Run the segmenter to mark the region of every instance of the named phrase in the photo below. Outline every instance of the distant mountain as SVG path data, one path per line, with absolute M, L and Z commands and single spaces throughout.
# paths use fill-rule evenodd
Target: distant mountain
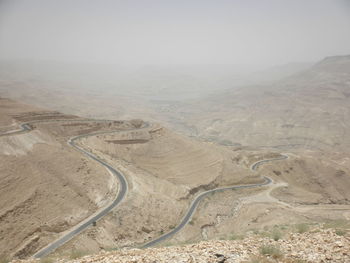
M 282 79 L 293 75 L 304 71 L 311 67 L 314 64 L 305 62 L 303 63 L 298 63 L 294 62 L 296 63 L 289 63 L 281 65 L 274 66 L 264 70 L 258 71 L 252 74 L 249 78 L 253 84 L 260 83 L 270 83 L 274 81 L 278 81 Z
M 192 130 L 196 130 L 198 136 L 217 141 L 230 141 L 234 144 L 238 144 L 261 147 L 265 146 L 282 148 L 323 149 L 335 149 L 343 151 L 349 151 L 350 141 L 350 56 L 338 56 L 336 57 L 329 57 L 316 64 L 304 71 L 288 77 L 271 85 L 258 85 L 219 92 L 208 98 L 183 105 L 175 111 L 183 126 L 192 127 Z

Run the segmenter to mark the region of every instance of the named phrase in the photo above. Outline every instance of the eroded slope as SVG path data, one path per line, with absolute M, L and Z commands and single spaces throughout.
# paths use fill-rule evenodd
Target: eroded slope
M 9 100 L 1 99 L 0 103 L 6 110 L 0 112 L 0 119 L 4 125 L 15 124 L 4 128 L 4 132 L 18 128 L 18 123 L 41 120 L 50 122 L 45 122 L 33 124 L 33 131 L 11 135 L 0 136 L 0 182 L 1 188 L 0 195 L 0 234 L 0 250 L 8 256 L 26 257 L 31 255 L 38 249 L 54 239 L 60 234 L 108 203 L 115 195 L 117 188 L 117 182 L 107 171 L 67 145 L 67 141 L 71 136 L 96 131 L 117 128 L 121 129 L 131 127 L 124 123 L 116 122 L 105 123 L 79 122 L 77 117 L 46 111 L 34 107 L 26 106 Z M 65 119 L 65 122 L 55 122 L 59 119 Z

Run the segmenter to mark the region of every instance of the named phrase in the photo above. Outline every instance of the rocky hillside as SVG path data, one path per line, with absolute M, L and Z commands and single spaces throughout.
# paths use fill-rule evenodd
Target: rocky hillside
M 67 141 L 70 137 L 85 133 L 90 133 L 96 131 L 104 131 L 110 129 L 125 129 L 133 126 L 125 122 L 86 122 L 75 116 L 62 114 L 19 103 L 8 99 L 0 98 L 0 191 L 0 259 L 3 255 L 23 258 L 31 255 L 40 248 L 57 238 L 64 231 L 70 228 L 113 200 L 116 192 L 118 182 L 107 171 L 67 145 Z M 33 131 L 8 135 L 8 131 L 19 130 L 19 124 L 31 121 L 43 121 L 33 125 Z M 67 121 L 54 122 L 58 119 Z
M 107 161 L 126 175 L 128 180 L 128 198 L 116 209 L 107 216 L 99 221 L 96 227 L 87 230 L 57 251 L 58 254 L 65 250 L 75 249 L 96 252 L 102 248 L 119 247 L 134 247 L 145 243 L 173 229 L 180 221 L 194 197 L 200 192 L 222 186 L 255 182 L 261 181 L 260 176 L 250 172 L 246 164 L 233 163 L 232 159 L 237 157 L 237 153 L 206 143 L 199 142 L 174 133 L 158 125 L 154 125 L 150 130 L 144 130 L 102 135 L 81 139 L 79 143 L 84 148 Z
M 330 57 L 323 60 L 304 72 L 296 74 L 274 84 L 266 86 L 253 86 L 227 90 L 227 91 L 214 94 L 206 99 L 192 102 L 187 104 L 183 103 L 173 107 L 172 111 L 167 113 L 172 123 L 177 124 L 177 128 L 189 131 L 196 135 L 209 139 L 234 145 L 247 145 L 257 147 L 276 147 L 280 149 L 294 149 L 335 150 L 348 152 L 350 144 L 350 56 L 342 56 L 340 57 Z
M 47 258 L 41 260 L 47 262 L 86 263 L 104 263 L 141 262 L 145 263 L 162 262 L 204 262 L 237 263 L 241 262 L 258 263 L 258 262 L 267 263 L 279 262 L 292 263 L 343 262 L 350 262 L 350 235 L 345 232 L 336 231 L 328 229 L 314 229 L 313 231 L 301 233 L 292 233 L 282 239 L 263 237 L 253 234 L 242 240 L 222 240 L 202 242 L 188 245 L 146 249 L 145 250 L 135 249 L 125 249 L 110 252 L 104 251 L 98 254 L 84 257 L 67 261 L 61 259 Z M 33 263 L 37 261 L 29 260 L 27 261 L 13 261 L 13 263 Z M 72 259 L 80 254 L 76 253 L 71 255 Z
M 67 141 L 74 136 L 98 132 L 115 131 L 107 135 L 100 134 L 76 141 L 83 148 L 92 152 L 118 169 L 127 177 L 128 185 L 127 198 L 121 205 L 96 225 L 63 246 L 57 253 L 74 248 L 87 248 L 91 253 L 107 247 L 133 247 L 150 240 L 173 228 L 179 221 L 186 210 L 194 195 L 201 191 L 219 186 L 262 181 L 259 176 L 250 172 L 246 164 L 233 163 L 232 159 L 236 157 L 237 153 L 206 143 L 199 142 L 173 133 L 157 125 L 152 125 L 138 130 L 144 123 L 140 120 L 122 121 L 95 121 L 33 107 L 7 99 L 0 99 L 0 188 L 0 257 L 27 258 L 62 234 L 114 200 L 118 187 L 118 181 L 102 167 L 68 145 Z M 41 121 L 30 124 L 34 130 L 21 132 L 18 124 L 32 121 Z M 17 133 L 11 134 L 14 129 Z

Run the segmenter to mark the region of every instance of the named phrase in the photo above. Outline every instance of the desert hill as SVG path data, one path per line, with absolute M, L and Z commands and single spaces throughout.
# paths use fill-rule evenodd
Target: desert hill
M 145 112 L 146 116 L 150 111 L 168 125 L 148 123 L 141 120 L 121 121 L 106 121 L 88 120 L 74 115 L 27 105 L 4 98 L 0 99 L 0 141 L 1 227 L 0 249 L 6 257 L 23 258 L 30 256 L 112 201 L 119 186 L 118 181 L 100 165 L 69 146 L 67 142 L 73 135 L 94 134 L 77 140 L 77 145 L 106 162 L 124 174 L 128 185 L 126 198 L 113 210 L 95 224 L 60 247 L 50 256 L 68 258 L 77 251 L 94 252 L 105 250 L 138 247 L 174 229 L 187 211 L 192 200 L 202 192 L 221 187 L 262 182 L 262 175 L 272 179 L 272 183 L 268 186 L 212 193 L 200 202 L 196 211 L 183 229 L 163 242 L 159 246 L 231 237 L 278 226 L 305 223 L 309 224 L 350 220 L 350 187 L 349 124 L 349 93 L 350 77 L 349 73 L 350 57 L 329 57 L 307 70 L 270 85 L 253 86 L 219 92 L 209 98 L 187 102 L 154 105 Z M 288 159 L 265 163 L 255 172 L 249 168 L 257 161 L 281 156 L 283 153 Z M 9 135 L 10 131 L 17 130 L 22 122 L 41 121 L 31 124 L 33 130 Z M 192 138 L 174 132 L 165 126 L 173 127 L 196 136 Z M 39 101 L 51 95 L 48 91 Z M 115 103 L 115 98 L 110 96 L 109 101 Z M 95 103 L 104 99 L 97 96 Z M 69 102 L 74 100 L 72 96 L 68 96 Z
M 297 149 L 332 150 L 337 149 L 337 151 L 348 152 L 350 144 L 350 95 L 350 56 L 340 56 L 326 58 L 309 69 L 279 81 L 272 85 L 250 86 L 214 94 L 206 99 L 196 101 L 186 104 L 181 104 L 172 111 L 176 113 L 167 112 L 174 124 L 181 123 L 178 128 L 184 127 L 183 131 L 189 130 L 195 135 L 211 140 L 222 141 L 234 145 L 242 145 L 258 147 L 272 147 L 282 149 Z
M 82 63 L 67 63 L 54 61 L 26 60 L 0 60 L 0 96 L 10 98 L 68 114 L 73 114 L 83 117 L 127 119 L 136 118 L 141 118 L 160 122 L 162 118 L 159 113 L 159 108 L 166 108 L 162 110 L 172 110 L 172 104 L 194 99 L 205 97 L 212 93 L 223 91 L 229 88 L 260 83 L 269 83 L 303 70 L 308 67 L 309 63 L 293 63 L 274 67 L 262 71 L 242 65 L 172 65 L 125 66 Z
M 80 142 L 83 147 L 111 163 L 125 173 L 128 179 L 129 187 L 128 198 L 116 209 L 98 223 L 97 227 L 88 230 L 64 246 L 57 254 L 61 254 L 71 250 L 82 250 L 97 251 L 102 248 L 125 247 L 132 247 L 141 245 L 173 229 L 180 221 L 187 210 L 190 203 L 195 196 L 201 192 L 221 186 L 258 182 L 262 180 L 260 176 L 249 171 L 249 163 L 233 163 L 232 159 L 237 158 L 237 153 L 211 144 L 199 142 L 174 133 L 160 126 L 156 125 L 149 130 L 127 133 L 109 134 L 82 139 Z
M 273 263 L 279 262 L 284 263 L 296 263 L 305 262 L 309 263 L 334 262 L 344 263 L 350 260 L 349 250 L 350 248 L 350 242 L 349 235 L 343 230 L 337 230 L 323 226 L 314 226 L 303 229 L 300 224 L 299 231 L 296 229 L 292 232 L 287 233 L 283 238 L 278 235 L 275 228 L 274 236 L 270 236 L 260 233 L 250 233 L 247 237 L 235 238 L 234 237 L 230 240 L 216 240 L 204 241 L 194 244 L 186 244 L 182 246 L 173 246 L 143 250 L 137 249 L 124 249 L 116 251 L 103 251 L 95 255 L 88 255 L 77 259 L 78 255 L 72 255 L 71 260 L 65 260 L 56 258 L 47 258 L 46 261 L 50 261 L 76 263 L 82 263 L 87 262 L 96 263 L 143 262 L 147 263 L 158 262 L 200 262 L 217 263 L 221 262 L 234 263 L 250 263 L 254 262 Z M 33 263 L 38 261 L 30 260 L 25 261 L 13 261 L 13 263 Z
M 128 197 L 119 208 L 102 220 L 96 228 L 91 229 L 66 245 L 62 250 L 81 245 L 95 251 L 103 247 L 109 247 L 141 244 L 176 225 L 194 195 L 200 191 L 221 185 L 262 181 L 258 175 L 250 173 L 246 165 L 238 165 L 232 162 L 237 153 L 209 144 L 198 142 L 173 133 L 158 125 L 152 125 L 148 128 L 132 130 L 141 126 L 143 121 L 109 121 L 99 122 L 57 112 L 45 110 L 2 98 L 0 102 L 1 112 L 2 133 L 0 137 L 1 201 L 0 219 L 2 223 L 0 227 L 1 234 L 0 245 L 6 256 L 27 257 L 59 236 L 64 232 L 110 202 L 116 194 L 118 187 L 118 181 L 99 165 L 72 148 L 67 143 L 68 139 L 77 135 L 117 130 L 121 132 L 104 135 L 97 135 L 81 139 L 78 144 L 114 166 L 127 175 L 128 185 Z M 19 123 L 38 121 L 32 124 L 33 130 L 9 135 L 10 131 L 19 129 Z
M 1 234 L 0 245 L 1 251 L 6 254 L 21 257 L 30 255 L 36 250 L 54 238 L 60 233 L 79 222 L 97 209 L 102 207 L 112 199 L 115 194 L 116 181 L 101 167 L 89 161 L 79 153 L 68 147 L 66 141 L 69 137 L 81 133 L 102 130 L 110 127 L 104 123 L 77 123 L 77 117 L 41 109 L 2 98 L 0 101 L 1 107 L 0 117 L 4 132 L 17 129 L 19 123 L 37 120 L 43 121 L 48 120 L 64 119 L 69 121 L 58 124 L 36 123 L 33 132 L 15 134 L 11 136 L 0 136 L 0 164 L 1 198 L 0 213 L 1 223 L 0 230 Z M 120 124 L 110 123 L 115 127 L 126 128 L 128 124 Z M 74 120 L 74 126 L 70 125 L 69 120 Z

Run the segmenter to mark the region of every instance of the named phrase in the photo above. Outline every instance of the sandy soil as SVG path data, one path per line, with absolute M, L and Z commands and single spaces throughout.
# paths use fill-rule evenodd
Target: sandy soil
M 237 164 L 231 160 L 236 157 L 237 153 L 223 149 L 212 144 L 197 142 L 173 133 L 157 124 L 150 129 L 131 133 L 127 132 L 110 135 L 91 137 L 81 140 L 81 145 L 107 161 L 124 172 L 127 176 L 129 187 L 128 197 L 122 205 L 107 217 L 99 222 L 95 228 L 89 230 L 65 245 L 62 249 L 58 250 L 56 254 L 64 254 L 73 249 L 82 250 L 97 251 L 102 248 L 108 249 L 114 247 L 137 246 L 170 230 L 179 222 L 194 196 L 198 192 L 220 186 L 260 181 L 260 177 L 250 172 L 246 165 Z M 133 142 L 129 144 L 119 143 L 124 140 Z M 142 141 L 135 144 L 134 141 Z
M 349 220 L 350 202 L 347 191 L 350 179 L 342 173 L 343 178 L 336 177 L 338 167 L 321 162 L 314 158 L 301 157 L 297 154 L 289 153 L 290 159 L 266 164 L 259 168 L 258 173 L 273 178 L 275 182 L 271 185 L 260 189 L 232 191 L 214 194 L 201 204 L 191 223 L 176 236 L 167 242 L 173 244 L 199 241 L 204 239 L 229 238 L 235 235 L 244 235 L 247 231 L 260 230 L 277 225 L 304 223 L 325 222 L 332 220 Z M 343 165 L 343 170 L 347 171 Z
M 5 110 L 0 112 L 0 122 L 5 125 L 3 132 L 15 129 L 19 123 L 26 121 L 70 118 L 76 121 L 35 124 L 32 132 L 0 137 L 0 220 L 0 251 L 6 251 L 7 256 L 25 257 L 56 238 L 60 234 L 109 202 L 115 193 L 117 183 L 106 170 L 69 147 L 66 142 L 72 136 L 100 131 L 121 129 L 125 131 L 113 134 L 92 136 L 79 141 L 80 145 L 122 171 L 127 177 L 129 190 L 126 200 L 115 210 L 92 227 L 57 250 L 55 254 L 68 256 L 73 251 L 95 252 L 106 249 L 137 246 L 170 230 L 177 224 L 195 195 L 202 191 L 222 186 L 251 183 L 261 180 L 261 175 L 273 178 L 273 185 L 256 189 L 223 192 L 214 194 L 204 200 L 191 221 L 182 231 L 163 244 L 176 244 L 230 236 L 273 226 L 301 222 L 321 222 L 340 219 L 350 220 L 350 196 L 348 190 L 350 186 L 350 160 L 344 151 L 333 152 L 310 150 L 296 150 L 288 152 L 290 159 L 262 165 L 256 173 L 249 170 L 250 166 L 258 160 L 276 157 L 280 152 L 236 146 L 219 146 L 177 134 L 155 123 L 149 128 L 136 131 L 126 131 L 129 127 L 136 127 L 141 121 L 126 122 L 92 123 L 80 122 L 78 117 L 30 107 L 13 101 L 1 99 L 0 104 Z
M 7 255 L 21 257 L 28 256 L 42 246 L 53 240 L 62 232 L 81 221 L 97 209 L 107 204 L 115 195 L 117 183 L 114 178 L 107 171 L 68 146 L 66 142 L 69 137 L 82 133 L 114 128 L 125 128 L 123 124 L 117 123 L 104 124 L 98 123 L 75 123 L 73 127 L 68 123 L 46 124 L 36 124 L 33 132 L 0 137 L 0 182 L 1 188 L 0 195 L 0 217 L 1 221 L 0 228 L 0 251 L 6 251 Z M 51 119 L 50 112 L 19 104 L 17 110 L 17 102 L 1 99 L 0 104 L 4 103 L 6 110 L 0 112 L 0 119 L 2 124 L 19 123 L 23 121 L 73 118 L 53 111 Z M 15 125 L 11 129 L 16 129 Z

